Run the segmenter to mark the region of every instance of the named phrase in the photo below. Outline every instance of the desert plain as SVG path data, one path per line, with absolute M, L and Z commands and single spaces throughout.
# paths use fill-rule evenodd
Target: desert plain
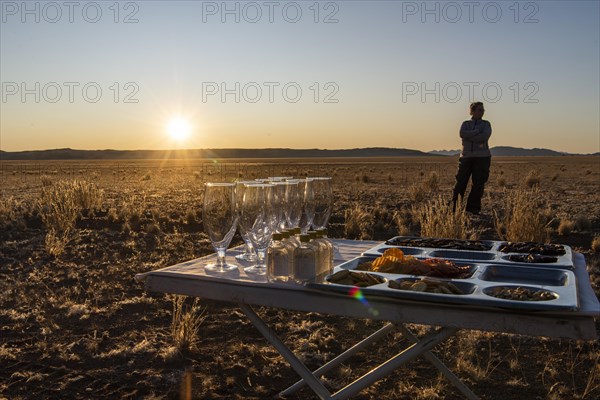
M 0 399 L 104 399 L 258 399 L 271 398 L 297 380 L 297 374 L 236 307 L 221 302 L 146 292 L 134 275 L 213 253 L 202 223 L 203 183 L 275 176 L 333 176 L 334 203 L 329 225 L 329 237 L 383 241 L 397 235 L 424 236 L 425 221 L 419 220 L 417 209 L 432 206 L 431 200 L 450 198 L 457 162 L 455 157 L 415 157 L 407 158 L 215 160 L 56 161 L 0 161 Z M 535 197 L 538 229 L 548 242 L 568 245 L 585 256 L 592 287 L 600 296 L 600 156 L 566 156 L 562 157 L 494 157 L 480 216 L 467 216 L 464 231 L 469 239 L 512 240 L 501 222 L 507 198 L 516 191 Z M 433 350 L 437 356 L 482 399 L 595 399 L 600 397 L 600 346 L 598 341 L 574 341 L 466 330 Z M 381 322 L 257 307 L 257 311 L 310 369 L 316 369 L 385 323 Z M 356 399 L 461 399 L 461 394 L 424 359 L 418 358 L 357 395 Z M 328 388 L 335 392 L 410 343 L 399 334 L 392 334 L 323 377 Z M 317 398 L 305 388 L 294 399 Z M 412 326 L 420 335 L 430 330 L 429 326 Z M 231 247 L 243 243 L 236 233 Z

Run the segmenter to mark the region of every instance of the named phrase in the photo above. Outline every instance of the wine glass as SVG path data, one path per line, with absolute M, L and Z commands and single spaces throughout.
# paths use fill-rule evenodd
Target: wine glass
M 294 178 L 290 176 L 279 176 L 277 177 L 268 177 L 269 181 L 274 182 L 281 182 L 292 179 Z
M 257 263 L 244 269 L 248 273 L 260 275 L 264 275 L 266 271 L 265 256 L 266 250 L 270 243 L 272 234 L 274 232 L 277 221 L 273 205 L 273 185 L 267 184 L 246 184 L 244 190 L 242 205 L 240 215 L 240 223 L 247 232 L 250 239 L 257 253 Z
M 286 228 L 289 229 L 299 226 L 302 210 L 302 204 L 303 200 L 300 194 L 299 180 L 288 180 L 287 182 L 284 200 L 285 204 L 285 208 L 284 211 L 286 219 Z
M 314 217 L 315 211 L 315 201 L 313 189 L 313 182 L 311 178 L 306 178 L 298 181 L 299 187 L 299 196 L 301 199 L 302 204 L 299 225 L 302 234 L 306 234 L 309 230 L 311 226 Z
M 275 232 L 281 232 L 285 227 L 285 222 L 286 218 L 285 213 L 286 202 L 285 201 L 285 197 L 287 182 L 277 181 L 270 181 L 269 183 L 273 185 L 273 207 L 276 219 Z
M 217 254 L 217 262 L 206 265 L 205 270 L 222 273 L 237 269 L 236 265 L 227 264 L 225 258 L 225 253 L 235 233 L 238 219 L 235 209 L 235 185 L 232 183 L 206 183 L 203 204 L 203 223 L 212 244 Z
M 242 225 L 238 223 L 238 230 L 245 244 L 243 253 L 236 255 L 236 259 L 241 260 L 253 262 L 257 260 L 255 250 L 246 230 Z M 257 182 L 253 181 L 237 181 L 235 184 L 235 195 L 236 213 L 239 219 L 241 210 L 245 186 L 246 184 L 255 183 Z
M 330 217 L 332 209 L 333 196 L 332 179 L 331 177 L 314 177 L 313 180 L 313 191 L 314 195 L 315 211 L 312 225 L 315 230 L 321 229 L 326 227 Z

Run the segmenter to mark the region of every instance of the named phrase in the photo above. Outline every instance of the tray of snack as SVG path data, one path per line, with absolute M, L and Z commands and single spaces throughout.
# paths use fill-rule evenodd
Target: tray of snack
M 531 267 L 535 267 L 573 269 L 572 252 L 569 246 L 554 244 L 545 244 L 529 242 L 483 241 L 448 239 L 405 237 L 395 237 L 364 252 L 362 255 L 379 256 L 390 248 L 398 248 L 408 255 L 412 255 L 418 258 L 442 258 L 457 261 L 465 261 L 479 263 L 494 263 L 510 265 L 525 265 Z
M 438 258 L 420 259 L 405 254 L 396 247 L 385 251 L 381 256 L 364 255 L 336 266 L 333 273 L 325 277 L 323 282 L 309 284 L 313 289 L 328 290 L 354 295 L 359 289 L 362 296 L 378 296 L 398 298 L 420 301 L 460 304 L 478 307 L 495 307 L 526 311 L 565 310 L 576 310 L 578 306 L 575 276 L 572 271 L 553 268 L 535 268 L 484 263 L 467 263 Z
M 572 249 L 568 246 L 560 244 L 547 244 L 532 242 L 509 242 L 503 241 L 497 243 L 495 247 L 502 261 L 509 263 L 536 266 L 554 267 L 574 269 Z

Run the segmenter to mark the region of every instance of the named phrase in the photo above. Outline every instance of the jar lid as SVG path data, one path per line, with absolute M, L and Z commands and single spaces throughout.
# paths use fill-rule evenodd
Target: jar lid
M 283 239 L 283 234 L 281 233 L 275 233 L 272 235 L 272 239 L 275 240 L 279 241 Z

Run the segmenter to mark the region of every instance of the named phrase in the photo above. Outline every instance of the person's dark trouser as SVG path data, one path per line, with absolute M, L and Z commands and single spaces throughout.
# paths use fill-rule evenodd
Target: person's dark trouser
M 466 208 L 468 212 L 478 213 L 481 209 L 481 200 L 484 190 L 484 186 L 489 177 L 491 161 L 491 157 L 481 157 L 465 158 L 461 157 L 459 160 L 459 165 L 456 177 L 456 182 L 453 193 L 453 202 L 455 205 L 459 196 L 463 198 L 470 178 L 472 177 L 472 187 L 467 199 Z

